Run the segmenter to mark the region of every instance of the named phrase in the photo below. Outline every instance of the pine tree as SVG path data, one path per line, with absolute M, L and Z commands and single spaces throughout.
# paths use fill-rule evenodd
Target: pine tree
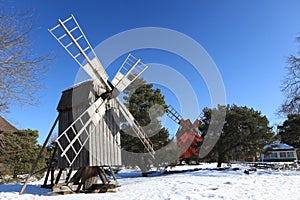
M 237 155 L 241 158 L 246 159 L 249 157 L 255 157 L 257 152 L 258 153 L 263 150 L 264 145 L 268 144 L 275 139 L 272 130 L 268 125 L 268 121 L 266 116 L 262 116 L 260 112 L 246 106 L 242 107 L 236 105 L 228 106 L 224 109 L 226 109 L 226 115 L 225 122 L 221 135 L 216 134 L 214 135 L 219 137 L 218 141 L 206 158 L 213 160 L 215 159 L 218 163 L 219 168 L 223 162 L 229 161 Z M 204 118 L 203 123 L 200 128 L 204 135 L 204 139 L 207 139 L 208 135 L 205 135 L 210 124 L 211 109 L 204 109 Z M 223 109 L 225 108 L 220 106 L 218 109 Z
M 288 119 L 284 121 L 282 125 L 278 126 L 279 134 L 281 138 L 281 141 L 294 147 L 299 149 L 300 147 L 300 114 L 290 114 L 289 116 L 288 114 Z M 300 157 L 300 152 L 299 155 Z
M 169 133 L 167 129 L 163 128 L 159 119 L 164 113 L 165 104 L 164 97 L 161 93 L 160 89 L 153 88 L 153 84 L 146 84 L 146 81 L 143 79 L 136 79 L 124 92 L 124 96 L 125 104 L 138 123 L 139 123 L 152 142 L 154 146 L 154 150 L 157 150 L 166 145 L 169 141 Z M 128 156 L 125 152 L 142 153 L 147 153 L 147 151 L 139 139 L 135 135 L 130 127 L 124 122 L 121 132 L 121 142 L 122 148 L 126 155 L 123 155 L 123 163 L 130 165 L 137 165 L 141 168 L 143 172 L 146 171 L 150 164 L 154 164 L 150 160 L 150 159 L 140 154 L 135 154 L 135 156 Z
M 5 138 L 3 142 L 3 147 L 0 151 L 0 161 L 3 167 L 0 172 L 0 176 L 7 175 L 12 175 L 14 179 L 19 175 L 28 173 L 31 168 L 31 166 L 37 155 L 41 147 L 37 144 L 38 132 L 33 130 L 24 130 L 13 133 L 2 133 Z M 46 154 L 44 154 L 43 157 L 38 164 L 37 169 L 41 169 L 41 168 L 45 167 L 45 160 Z

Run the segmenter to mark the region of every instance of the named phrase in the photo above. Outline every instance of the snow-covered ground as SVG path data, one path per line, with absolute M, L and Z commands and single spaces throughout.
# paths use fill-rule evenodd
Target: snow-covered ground
M 121 187 L 117 188 L 117 193 L 83 194 L 75 194 L 55 196 L 50 196 L 52 190 L 40 188 L 40 182 L 32 183 L 28 185 L 24 195 L 18 195 L 21 185 L 15 184 L 0 185 L 0 199 L 16 199 L 27 200 L 36 199 L 63 200 L 72 199 L 76 200 L 91 199 L 149 199 L 153 200 L 158 199 L 245 199 L 266 199 L 270 200 L 279 199 L 289 200 L 300 199 L 300 171 L 292 171 L 286 170 L 282 171 L 274 170 L 264 170 L 250 171 L 249 175 L 244 173 L 244 170 L 236 170 L 229 169 L 221 171 L 211 170 L 202 165 L 203 170 L 163 175 L 153 174 L 149 177 L 141 177 L 140 171 L 130 170 L 122 170 L 117 174 Z M 174 170 L 188 169 L 186 167 L 176 167 Z

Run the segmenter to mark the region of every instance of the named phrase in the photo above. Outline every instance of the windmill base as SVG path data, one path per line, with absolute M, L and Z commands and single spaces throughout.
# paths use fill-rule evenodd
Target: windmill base
M 77 193 L 97 193 L 112 192 L 116 192 L 115 188 L 120 186 L 117 181 L 112 168 L 110 168 L 110 172 L 114 179 L 115 180 L 109 180 L 103 167 L 83 167 L 79 169 L 75 173 L 71 178 L 72 169 L 69 170 L 66 180 L 63 182 L 59 181 L 61 175 L 62 168 L 60 170 L 57 177 L 54 177 L 54 173 L 51 173 L 51 184 L 46 184 L 42 185 L 42 187 L 52 188 L 54 195 L 70 194 Z M 102 183 L 98 183 L 98 177 L 100 178 Z M 46 176 L 45 183 L 48 181 L 48 176 Z
M 116 188 L 119 187 L 120 187 L 117 182 L 111 182 L 107 184 L 102 184 L 98 183 L 94 184 L 88 189 L 82 189 L 82 185 L 74 185 L 58 184 L 52 187 L 53 194 L 52 195 L 52 196 L 69 194 L 82 193 L 99 193 L 112 192 L 116 192 Z

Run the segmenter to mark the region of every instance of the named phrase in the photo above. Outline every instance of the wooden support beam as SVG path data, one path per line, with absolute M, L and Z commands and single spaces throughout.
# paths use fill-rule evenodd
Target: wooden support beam
M 47 186 L 48 179 L 52 168 L 53 162 L 58 146 L 56 143 L 55 146 L 51 155 L 48 161 L 49 165 L 48 163 L 48 169 L 45 177 L 43 186 Z
M 33 173 L 32 175 L 35 175 L 47 170 L 47 167 L 45 167 Z
M 65 183 L 69 183 L 68 182 L 71 176 L 73 169 L 74 168 L 70 168 L 69 172 L 68 173 L 66 178 Z
M 72 183 L 71 182 L 75 185 L 78 185 L 81 178 L 81 175 L 83 168 L 79 168 L 73 176 L 68 183 Z
M 55 169 L 53 166 L 51 169 L 51 186 L 54 186 L 54 181 L 55 177 L 54 176 Z
M 112 168 L 113 167 L 109 167 L 111 173 L 113 177 L 114 181 L 117 181 L 115 174 Z
M 107 184 L 108 182 L 108 178 L 106 176 L 104 171 L 102 167 L 98 167 L 98 174 L 103 184 Z
M 55 185 L 58 184 L 63 171 L 63 169 L 59 169 L 59 171 L 55 181 Z

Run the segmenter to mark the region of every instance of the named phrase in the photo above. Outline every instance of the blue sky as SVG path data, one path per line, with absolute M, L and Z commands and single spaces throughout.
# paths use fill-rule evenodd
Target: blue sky
M 29 128 L 39 130 L 41 143 L 44 139 L 57 115 L 56 108 L 62 91 L 73 84 L 79 67 L 58 43 L 52 38 L 47 29 L 57 24 L 58 17 L 64 19 L 74 14 L 93 47 L 97 45 L 108 38 L 123 31 L 135 28 L 148 27 L 159 27 L 171 29 L 185 34 L 201 44 L 216 64 L 222 77 L 226 92 L 227 103 L 252 107 L 268 117 L 271 126 L 284 120 L 274 114 L 284 99 L 280 89 L 281 83 L 285 76 L 287 55 L 296 54 L 298 46 L 295 42 L 295 38 L 300 31 L 300 1 L 296 0 L 281 1 L 277 0 L 265 0 L 243 1 L 238 0 L 218 1 L 181 1 L 177 0 L 167 1 L 140 1 L 136 0 L 126 1 L 58 1 L 54 0 L 48 1 L 29 1 L 4 3 L 18 10 L 30 9 L 36 20 L 37 28 L 33 33 L 32 37 L 34 41 L 33 52 L 37 54 L 47 54 L 51 51 L 55 56 L 55 60 L 51 63 L 46 77 L 42 84 L 45 89 L 39 93 L 40 99 L 38 105 L 21 107 L 13 106 L 10 113 L 4 116 L 18 128 L 23 129 Z M 189 63 L 175 55 L 155 50 L 136 51 L 136 54 L 147 63 L 161 63 L 172 67 L 182 73 L 190 82 L 196 91 L 200 110 L 206 106 L 210 107 L 210 98 L 206 87 L 201 77 L 196 77 Z M 168 104 L 178 104 L 168 89 L 163 89 Z M 111 78 L 124 56 L 119 58 L 108 69 Z

